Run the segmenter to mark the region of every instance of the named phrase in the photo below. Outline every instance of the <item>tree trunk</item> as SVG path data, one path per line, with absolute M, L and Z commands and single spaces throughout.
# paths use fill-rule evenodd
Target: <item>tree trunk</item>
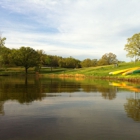
M 51 65 L 51 73 L 53 69 Z
M 26 66 L 25 68 L 25 74 L 29 73 L 28 72 L 28 68 Z

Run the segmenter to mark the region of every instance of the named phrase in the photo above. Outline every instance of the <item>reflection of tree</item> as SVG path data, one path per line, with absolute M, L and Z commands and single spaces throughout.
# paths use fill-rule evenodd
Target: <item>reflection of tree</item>
M 105 98 L 103 99 L 107 99 L 111 100 L 116 98 L 117 88 L 115 87 L 105 86 L 99 83 L 94 84 L 96 85 L 92 85 L 88 84 L 90 85 L 86 84 L 82 85 L 81 86 L 83 90 L 83 91 L 88 92 L 101 92 L 103 97 Z
M 127 98 L 127 102 L 128 103 L 124 104 L 124 108 L 126 112 L 128 117 L 130 117 L 135 121 L 140 121 L 140 98 L 137 96 L 134 97 L 136 98 L 132 98 L 132 97 L 128 99 Z M 136 96 L 136 93 L 135 94 Z
M 95 85 L 91 85 L 85 84 L 87 85 L 81 85 L 81 86 L 83 89 L 83 91 L 88 92 L 97 92 L 98 91 L 98 87 Z
M 116 89 L 107 85 L 109 84 L 107 82 L 99 81 L 101 82 L 91 81 L 85 81 L 85 83 L 78 82 L 73 80 L 63 79 L 48 78 L 41 76 L 43 77 L 39 77 L 39 75 L 35 75 L 37 76 L 28 76 L 28 78 L 26 77 L 0 77 L 0 81 L 2 81 L 0 84 L 0 101 L 15 100 L 16 100 L 21 103 L 29 103 L 36 100 L 41 100 L 45 97 L 60 96 L 60 94 L 57 95 L 57 93 L 62 93 L 60 92 L 66 93 L 70 93 L 77 92 L 82 90 L 86 92 L 101 92 L 103 97 L 110 100 L 115 98 L 116 96 Z M 55 95 L 53 94 L 50 93 L 55 93 Z
M 3 82 L 3 83 L 0 84 L 0 91 L 1 89 L 0 97 L 0 101 L 13 100 L 17 100 L 21 103 L 29 103 L 35 100 L 41 100 L 44 96 L 45 98 L 46 94 L 42 92 L 42 89 L 38 82 L 37 84 L 35 81 L 35 79 L 30 80 L 32 79 L 31 78 L 27 79 L 27 76 L 24 80 L 24 77 L 21 81 L 21 79 L 14 79 L 13 77 L 13 81 L 8 79 L 8 80 Z
M 2 101 L 0 101 L 0 115 L 4 115 L 4 102 Z
M 1 82 L 0 85 L 0 91 L 1 89 L 0 96 L 0 101 L 15 100 L 16 100 L 21 103 L 29 103 L 34 101 L 35 100 L 41 100 L 45 97 L 59 96 L 56 94 L 58 93 L 65 92 L 70 93 L 78 91 L 80 87 L 79 83 L 72 84 L 74 83 L 72 82 L 68 82 L 64 80 L 56 79 L 45 78 L 31 77 L 21 77 L 23 78 L 18 77 L 14 77 L 11 79 L 10 77 L 3 79 L 0 76 L 0 80 L 4 82 Z M 55 95 L 51 94 L 52 93 L 56 93 Z M 6 79 L 8 80 L 5 80 Z
M 116 91 L 117 93 L 116 87 L 111 87 L 109 88 L 100 88 L 99 90 L 102 94 L 102 98 L 103 96 L 106 100 L 107 99 L 111 100 L 116 98 Z
M 80 87 L 80 84 L 76 82 L 75 83 L 63 80 L 57 79 L 45 79 L 45 81 L 43 81 L 45 84 L 45 92 L 48 93 L 59 93 L 63 92 L 70 93 L 74 92 L 79 91 Z

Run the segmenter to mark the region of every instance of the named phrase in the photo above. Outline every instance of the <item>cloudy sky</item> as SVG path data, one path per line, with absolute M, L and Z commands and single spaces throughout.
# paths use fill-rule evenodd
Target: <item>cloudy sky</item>
M 97 59 L 101 58 L 103 54 L 111 52 L 117 55 L 117 58 L 122 61 L 130 61 L 131 59 L 126 57 L 126 53 L 127 53 L 124 49 L 124 47 L 127 42 L 127 38 L 132 36 L 134 34 L 140 32 L 140 0 L 0 0 L 0 31 L 2 34 L 2 36 L 7 38 L 6 43 L 6 47 L 13 48 L 18 48 L 22 46 L 28 46 L 35 49 L 35 50 L 40 49 L 44 50 L 48 54 L 61 56 L 66 57 L 72 56 L 73 57 L 82 60 L 87 59 L 85 58 Z

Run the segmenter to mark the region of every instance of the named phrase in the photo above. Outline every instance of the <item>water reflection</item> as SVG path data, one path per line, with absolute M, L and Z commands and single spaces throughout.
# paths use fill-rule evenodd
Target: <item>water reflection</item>
M 128 96 L 126 100 L 127 101 L 124 105 L 125 112 L 127 113 L 127 116 L 131 118 L 135 121 L 140 121 L 140 88 L 139 84 L 134 83 L 122 82 L 112 82 L 109 84 L 115 87 L 118 87 L 122 89 L 129 90 L 127 91 L 131 91 L 135 94 L 133 96 L 132 94 L 129 98 Z
M 102 94 L 102 96 L 105 98 L 103 99 L 107 99 L 111 100 L 116 98 L 116 95 L 117 91 L 116 87 L 113 88 L 113 87 L 106 89 L 101 90 L 103 89 L 99 90 Z
M 3 101 L 12 100 L 16 100 L 20 103 L 29 103 L 34 101 L 35 100 L 41 100 L 45 97 L 53 96 L 57 96 L 57 93 L 63 93 L 61 92 L 69 93 L 80 92 L 82 91 L 88 93 L 92 92 L 97 93 L 97 92 L 101 93 L 103 98 L 106 99 L 111 100 L 116 98 L 116 94 L 119 87 L 119 90 L 128 90 L 138 92 L 136 93 L 140 92 L 140 87 L 137 85 L 136 84 L 134 85 L 126 83 L 119 83 L 103 81 L 93 80 L 87 79 L 85 80 L 75 81 L 75 79 L 54 79 L 46 77 L 40 77 L 42 78 L 36 77 L 31 76 L 29 77 L 0 77 L 0 101 L 5 102 Z M 49 94 L 47 93 L 56 93 L 55 95 Z
M 8 140 L 12 138 L 14 140 L 28 139 L 31 140 L 57 140 L 61 139 L 78 140 L 83 140 L 87 139 L 90 140 L 94 139 L 99 140 L 114 139 L 112 140 L 125 139 L 138 139 L 140 127 L 139 123 L 134 123 L 132 120 L 139 122 L 140 118 L 140 97 L 139 93 L 136 93 L 129 90 L 134 88 L 124 88 L 124 86 L 115 85 L 111 85 L 108 81 L 103 81 L 91 79 L 75 79 L 77 80 L 71 78 L 67 79 L 48 78 L 48 77 L 29 76 L 28 78 L 22 77 L 0 77 L 0 116 L 0 139 Z M 134 86 L 138 88 L 138 85 L 126 83 L 124 83 L 128 86 Z
M 110 82 L 110 85 L 121 88 L 131 91 L 138 93 L 140 93 L 140 85 L 135 83 L 121 82 Z
M 112 100 L 116 98 L 118 90 L 127 90 L 134 91 L 138 93 L 140 90 L 139 86 L 135 84 L 120 82 L 122 83 L 114 82 L 102 81 L 90 79 L 84 79 L 86 80 L 80 79 L 81 80 L 77 79 L 76 80 L 72 78 L 66 79 L 60 79 L 44 77 L 32 76 L 28 76 L 30 77 L 0 77 L 0 114 L 4 114 L 4 106 L 3 108 L 4 102 L 5 102 L 9 100 L 15 100 L 22 104 L 26 103 L 27 104 L 28 104 L 36 100 L 42 101 L 41 100 L 46 97 L 59 96 L 61 95 L 57 93 L 69 93 L 69 97 L 72 97 L 72 93 L 78 92 L 95 93 L 101 93 L 101 96 L 105 99 Z M 55 93 L 56 94 L 51 94 L 51 93 Z
M 32 78 L 30 77 L 26 78 L 28 77 L 6 77 L 1 80 L 2 82 L 0 84 L 0 101 L 4 101 L 2 102 L 9 100 L 16 100 L 21 103 L 29 103 L 35 100 L 40 100 L 47 95 L 43 93 L 43 90 L 41 86 L 40 85 L 40 81 Z
M 135 96 L 133 97 L 127 98 L 127 103 L 125 103 L 124 108 L 126 112 L 128 117 L 130 117 L 135 121 L 140 121 L 140 94 L 139 93 L 135 93 Z
M 0 115 L 4 115 L 4 102 L 2 101 L 0 101 Z

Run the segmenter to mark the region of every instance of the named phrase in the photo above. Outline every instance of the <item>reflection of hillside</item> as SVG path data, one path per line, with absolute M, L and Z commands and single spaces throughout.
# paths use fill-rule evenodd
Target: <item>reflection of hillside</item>
M 131 98 L 133 97 L 127 99 L 127 102 L 124 106 L 124 108 L 126 112 L 128 117 L 130 117 L 135 121 L 140 121 L 140 96 L 138 97 L 139 96 L 135 96 L 135 98 Z

